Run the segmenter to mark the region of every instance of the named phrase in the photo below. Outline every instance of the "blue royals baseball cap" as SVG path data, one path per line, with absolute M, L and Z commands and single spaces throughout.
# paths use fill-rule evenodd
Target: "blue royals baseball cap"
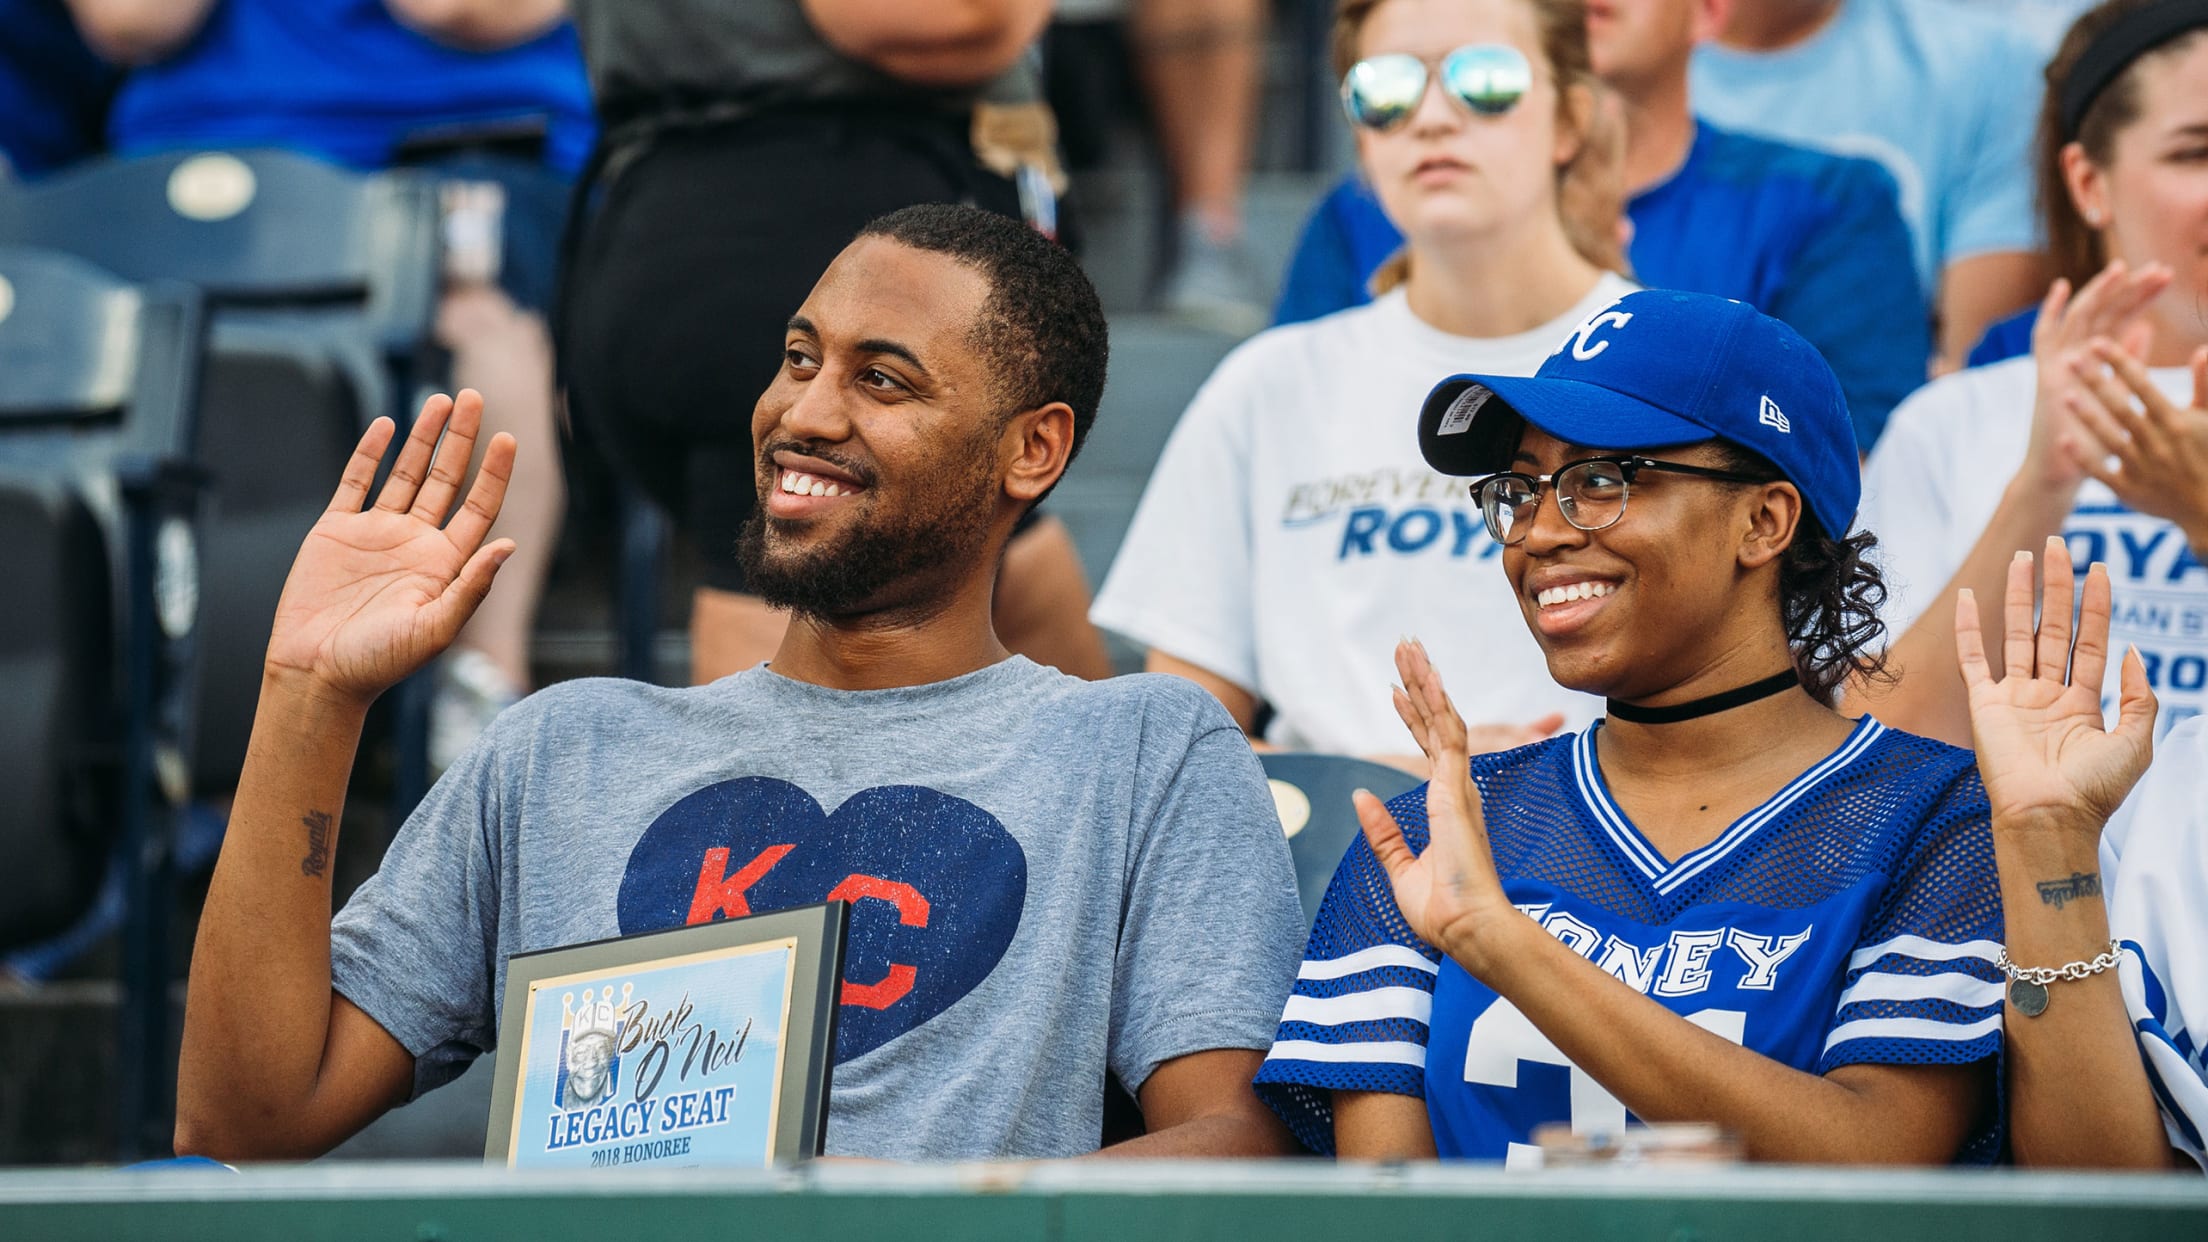
M 1705 294 L 1651 290 L 1629 293 L 1590 317 L 1530 377 L 1463 374 L 1444 380 L 1431 391 L 1420 414 L 1421 453 L 1433 468 L 1449 475 L 1474 476 L 1509 470 L 1524 423 L 1561 440 L 1596 451 L 1641 451 L 1721 439 L 1761 454 L 1795 485 L 1828 534 L 1843 538 L 1854 521 L 1861 488 L 1857 446 L 1845 396 L 1827 361 L 1793 329 L 1741 302 Z

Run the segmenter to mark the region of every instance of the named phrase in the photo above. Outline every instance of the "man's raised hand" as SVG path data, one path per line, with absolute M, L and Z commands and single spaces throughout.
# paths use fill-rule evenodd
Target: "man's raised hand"
M 506 538 L 484 545 L 511 476 L 517 444 L 503 432 L 491 438 L 465 502 L 453 513 L 481 425 L 482 399 L 474 390 L 462 390 L 456 400 L 439 394 L 428 399 L 373 506 L 367 503 L 377 468 L 395 429 L 390 418 L 377 418 L 362 436 L 328 507 L 308 535 L 288 577 L 276 613 L 266 660 L 269 676 L 302 678 L 311 690 L 362 706 L 445 650 L 483 599 L 514 544 Z
M 2111 589 L 2104 565 L 2091 566 L 2072 636 L 2073 566 L 2065 543 L 2057 536 L 2046 544 L 2040 621 L 2034 626 L 2033 558 L 2021 551 L 2010 566 L 2003 617 L 2004 677 L 1991 676 L 1976 600 L 1966 589 L 1956 603 L 1957 651 L 1968 694 L 1975 746 L 1995 825 L 2098 833 L 2151 761 L 2156 701 L 2136 651 L 2127 653 L 2121 672 L 2119 718 L 2114 730 L 2106 726 L 2101 703 L 2111 612 Z

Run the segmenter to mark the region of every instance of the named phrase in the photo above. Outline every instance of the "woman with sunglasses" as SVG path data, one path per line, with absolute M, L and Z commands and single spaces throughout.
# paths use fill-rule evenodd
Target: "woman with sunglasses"
M 1574 0 L 1344 0 L 1335 27 L 1335 54 L 1364 172 L 1408 240 L 1389 291 L 1371 305 L 1261 334 L 1230 354 L 1196 396 L 1167 445 L 1092 616 L 1149 648 L 1148 668 L 1195 679 L 1222 700 L 1245 730 L 1255 731 L 1262 703 L 1274 710 L 1268 740 L 1283 747 L 1369 755 L 1408 750 L 1385 696 L 1387 640 L 1411 627 L 1426 629 L 1456 666 L 1484 670 L 1465 707 L 1488 746 L 1515 744 L 1593 714 L 1594 703 L 1553 685 L 1514 615 L 1505 586 L 1484 565 L 1499 553 L 1462 491 L 1427 469 L 1400 415 L 1440 376 L 1465 370 L 1528 375 L 1573 327 L 1633 287 L 1619 276 L 1618 176 L 1599 123 L 1582 5 Z
M 1607 698 L 1607 719 L 1580 734 L 1470 758 L 1465 728 L 1424 647 L 1408 639 L 1398 650 L 1395 706 L 1433 764 L 1434 782 L 1385 806 L 1359 794 L 1365 840 L 1354 842 L 1330 886 L 1258 1089 L 1309 1146 L 1347 1156 L 1529 1159 L 1542 1124 L 1601 1134 L 1635 1120 L 1717 1123 L 1758 1161 L 1927 1163 L 1990 1158 L 2001 1148 L 1993 1062 L 2000 1048 L 1999 906 L 1985 793 L 1969 752 L 1840 715 L 1829 705 L 1840 684 L 1869 670 L 1881 585 L 1853 523 L 1859 488 L 1855 442 L 1838 380 L 1798 333 L 1744 305 L 1699 294 L 1633 293 L 1582 327 L 1533 377 L 1459 376 L 1433 390 L 1420 421 L 1423 453 L 1438 471 L 1468 476 L 1502 554 L 1500 570 L 1559 683 Z

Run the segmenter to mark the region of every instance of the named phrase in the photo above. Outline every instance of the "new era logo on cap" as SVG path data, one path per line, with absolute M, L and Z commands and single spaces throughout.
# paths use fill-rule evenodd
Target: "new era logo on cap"
M 1761 397 L 1758 422 L 1764 425 L 1772 427 L 1782 433 L 1791 433 L 1791 423 L 1780 408 L 1767 394 Z

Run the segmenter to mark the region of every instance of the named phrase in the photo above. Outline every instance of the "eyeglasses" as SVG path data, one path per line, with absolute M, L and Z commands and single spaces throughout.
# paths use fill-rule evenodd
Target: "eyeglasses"
M 1542 491 L 1553 488 L 1560 513 L 1577 529 L 1594 532 L 1614 525 L 1623 515 L 1632 484 L 1640 472 L 1653 471 L 1678 474 L 1731 483 L 1755 484 L 1773 481 L 1766 477 L 1634 456 L 1608 456 L 1571 461 L 1551 475 L 1535 476 L 1517 472 L 1503 472 L 1480 478 L 1471 484 L 1471 495 L 1480 504 L 1488 531 L 1499 544 L 1512 545 L 1522 541 L 1534 521 Z
M 1423 99 L 1428 81 L 1428 64 L 1415 55 L 1397 53 L 1366 58 L 1352 67 L 1342 80 L 1341 95 L 1345 112 L 1353 123 L 1384 133 L 1408 121 Z M 1439 78 L 1446 93 L 1475 115 L 1498 116 L 1509 112 L 1532 87 L 1532 69 L 1524 54 L 1512 46 L 1497 44 L 1468 44 L 1449 53 L 1440 61 Z

